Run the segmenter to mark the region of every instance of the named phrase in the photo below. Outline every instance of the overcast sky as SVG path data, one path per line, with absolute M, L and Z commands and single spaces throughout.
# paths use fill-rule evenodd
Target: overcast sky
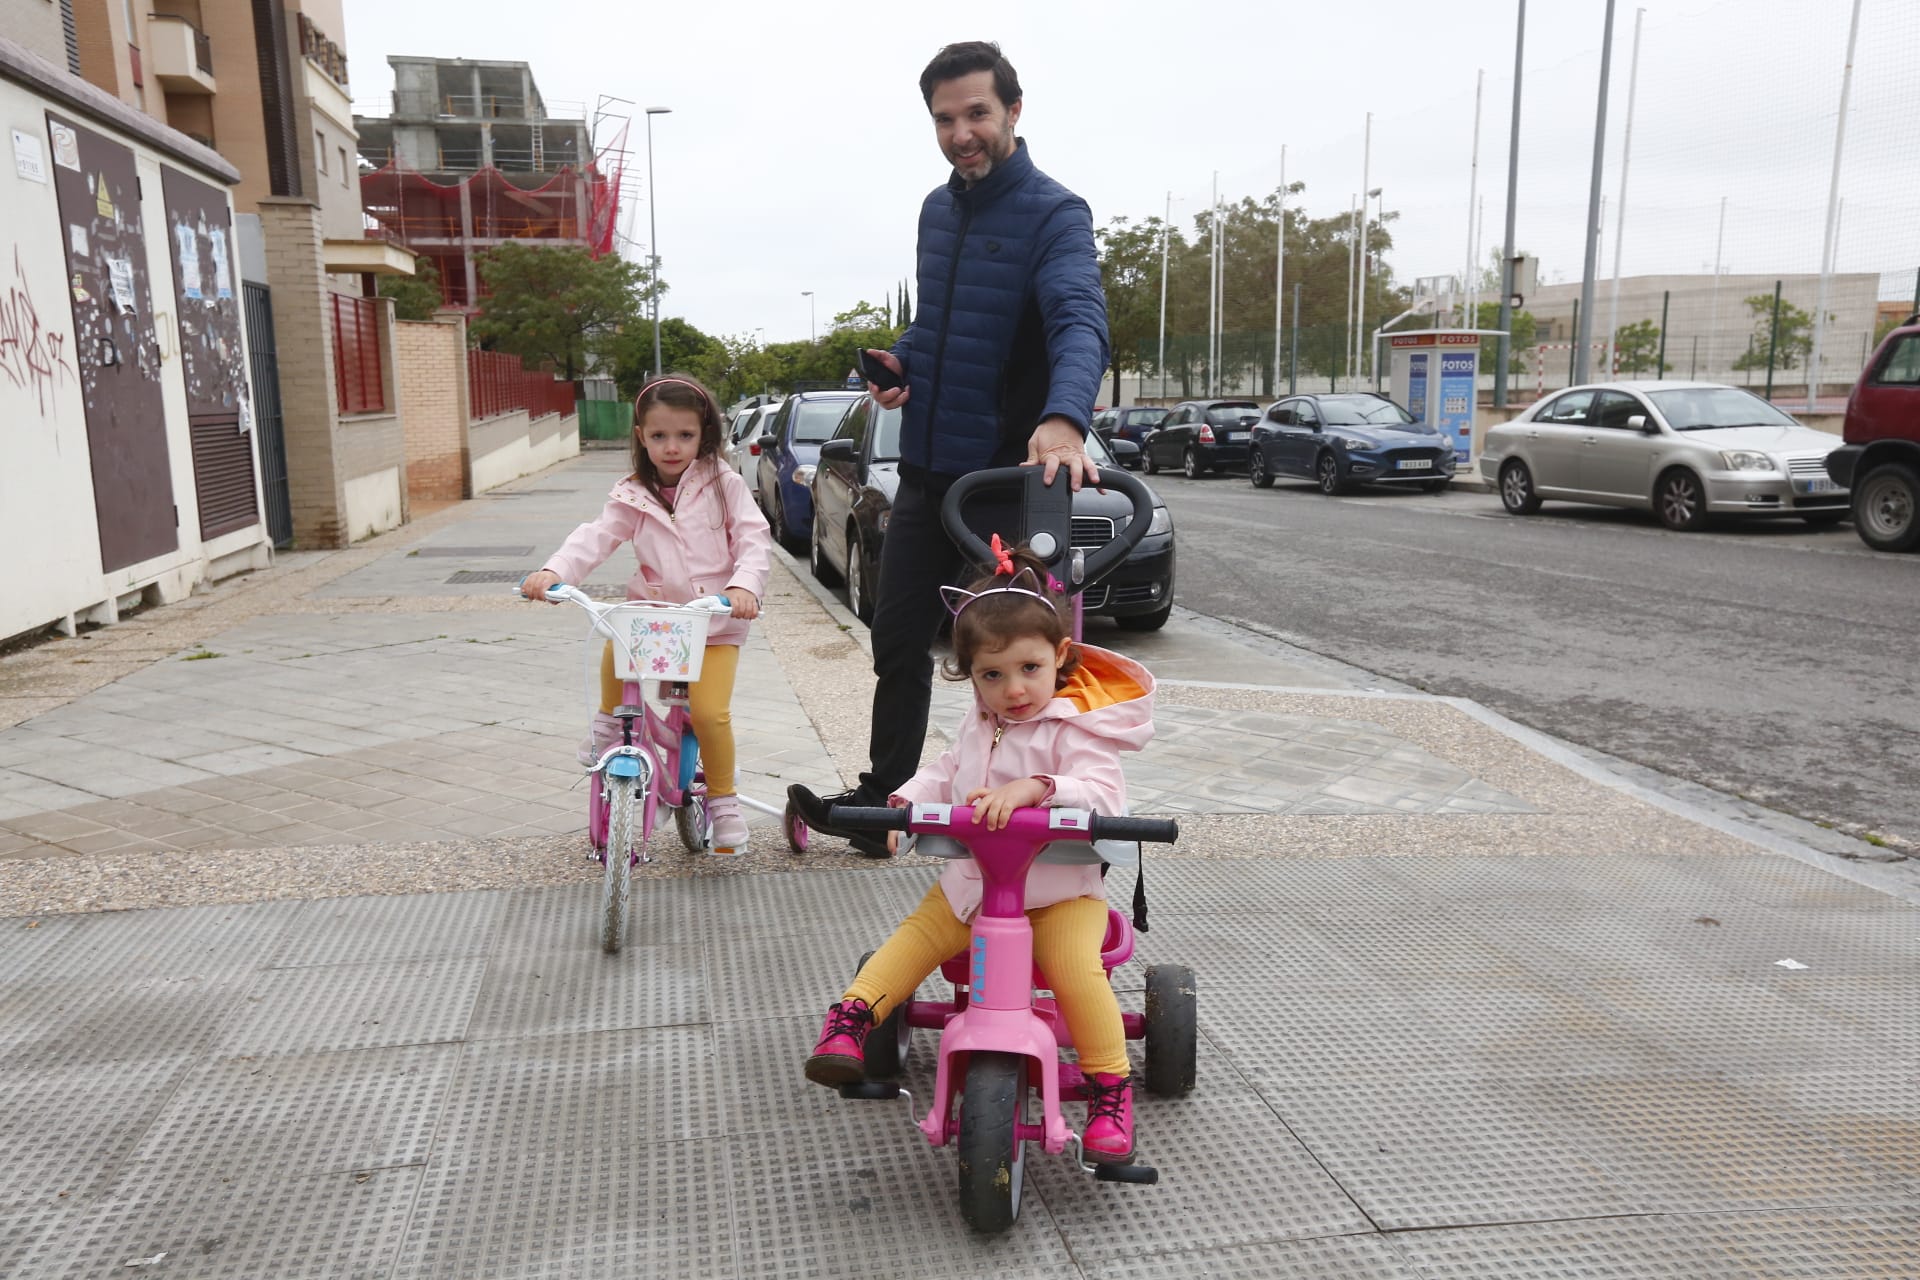
M 1021 128 L 1038 166 L 1088 199 L 1097 221 L 1160 214 L 1167 191 L 1184 226 L 1207 207 L 1216 170 L 1223 198 L 1262 195 L 1280 182 L 1281 152 L 1314 217 L 1343 212 L 1361 186 L 1364 115 L 1374 113 L 1370 180 L 1401 215 L 1389 264 L 1399 280 L 1461 271 L 1467 257 L 1476 70 L 1486 70 L 1478 181 L 1487 250 L 1499 242 L 1504 209 L 1516 7 L 1513 0 L 1459 0 L 1448 7 L 1403 0 L 1334 5 L 1233 0 L 1186 6 L 1137 0 L 1045 0 L 983 8 L 975 18 L 939 6 L 883 5 L 857 21 L 851 8 L 777 0 L 624 5 L 571 0 L 344 0 L 356 108 L 377 111 L 391 89 L 389 54 L 528 60 L 548 104 L 630 98 L 634 111 L 625 199 L 632 238 L 649 240 L 643 105 L 672 107 L 654 126 L 659 249 L 671 293 L 664 307 L 710 332 L 805 338 L 813 289 L 820 323 L 863 298 L 879 303 L 911 269 L 918 204 L 946 175 L 916 83 L 920 69 L 943 42 L 995 38 L 1018 69 L 1026 96 Z M 1728 199 L 1723 267 L 1735 273 L 1818 270 L 1851 0 L 1657 0 L 1646 5 L 1630 163 L 1623 273 L 1712 270 L 1722 196 Z M 1920 0 L 1865 0 L 1842 173 L 1838 269 L 1886 273 L 1885 296 L 1909 296 L 1920 261 Z M 1536 0 L 1528 7 L 1517 240 L 1542 258 L 1542 281 L 1580 278 L 1604 0 Z M 1617 202 L 1636 6 L 1617 6 L 1605 194 Z M 1614 229 L 1602 229 L 1602 279 L 1611 271 Z

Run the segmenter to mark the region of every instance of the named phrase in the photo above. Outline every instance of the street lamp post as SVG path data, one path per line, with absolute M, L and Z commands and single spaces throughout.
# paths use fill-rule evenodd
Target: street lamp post
M 815 318 L 814 292 L 810 290 L 801 292 L 801 296 L 806 297 L 809 301 L 810 327 L 810 342 L 817 342 L 817 328 Z
M 645 111 L 647 127 L 649 228 L 651 315 L 653 331 L 653 373 L 657 378 L 662 372 L 661 337 L 659 315 L 659 273 L 660 259 L 658 251 L 656 209 L 657 205 L 657 191 L 654 180 L 651 121 L 654 116 L 671 113 L 671 108 L 649 106 Z

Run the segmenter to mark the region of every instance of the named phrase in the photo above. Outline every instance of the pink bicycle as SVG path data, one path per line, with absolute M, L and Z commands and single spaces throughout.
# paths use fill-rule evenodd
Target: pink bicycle
M 1026 874 L 1045 846 L 1062 841 L 1176 841 L 1178 825 L 1170 819 L 1110 817 L 1067 808 L 1020 808 L 998 832 L 973 824 L 969 806 L 919 804 L 904 808 L 834 808 L 831 820 L 845 828 L 944 836 L 965 847 L 980 865 L 984 891 L 968 950 L 941 966 L 954 991 L 949 1001 L 911 1001 L 891 1012 L 866 1038 L 866 1081 L 840 1087 L 843 1098 L 880 1100 L 912 1097 L 895 1082 L 915 1027 L 942 1033 L 931 1107 L 916 1125 L 934 1146 L 957 1145 L 959 1208 L 972 1229 L 988 1234 L 1005 1230 L 1018 1217 L 1024 1181 L 1024 1145 L 1036 1141 L 1051 1155 L 1071 1151 L 1079 1168 L 1103 1181 L 1153 1184 L 1158 1171 L 1148 1166 L 1089 1162 L 1060 1110 L 1064 1101 L 1085 1101 L 1088 1095 L 1080 1069 L 1061 1060 L 1060 1050 L 1071 1045 L 1070 1033 L 1033 961 L 1032 930 L 1024 910 Z M 1195 975 L 1183 965 L 1148 966 L 1144 1014 L 1122 1013 L 1127 1038 L 1145 1041 L 1145 1088 L 1155 1096 L 1176 1097 L 1192 1091 L 1197 1074 L 1197 1015 Z M 1131 958 L 1135 935 L 1128 917 L 1110 907 L 1102 962 L 1108 973 Z

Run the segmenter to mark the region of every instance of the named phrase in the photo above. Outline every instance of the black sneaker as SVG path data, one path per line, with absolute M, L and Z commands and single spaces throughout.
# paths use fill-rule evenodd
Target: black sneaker
M 818 796 L 802 784 L 791 784 L 787 793 L 790 807 L 811 830 L 826 835 L 845 839 L 857 853 L 869 858 L 882 859 L 890 857 L 884 835 L 869 832 L 844 830 L 833 825 L 829 819 L 830 810 L 834 805 L 873 807 L 877 803 L 857 788 L 826 796 Z

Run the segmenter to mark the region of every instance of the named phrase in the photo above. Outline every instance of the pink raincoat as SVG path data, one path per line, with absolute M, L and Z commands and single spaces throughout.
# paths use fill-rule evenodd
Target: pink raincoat
M 682 603 L 736 586 L 763 597 L 770 566 L 771 532 L 740 476 L 713 457 L 698 458 L 680 478 L 671 512 L 631 474 L 614 485 L 604 510 L 596 520 L 580 525 L 543 567 L 559 575 L 564 582 L 577 584 L 612 556 L 622 543 L 632 543 L 639 565 L 627 584 L 628 599 L 646 598 Z M 749 623 L 739 618 L 716 619 L 709 628 L 708 644 L 741 644 Z
M 1125 781 L 1119 758 L 1121 751 L 1140 751 L 1153 737 L 1154 679 L 1142 665 L 1103 648 L 1080 644 L 1081 663 L 1062 690 L 1030 721 L 1003 721 L 986 710 L 977 697 L 951 748 L 900 787 L 894 796 L 909 803 L 963 803 L 970 792 L 1034 776 L 1050 785 L 1045 806 L 1087 809 L 1112 816 L 1127 813 Z M 1045 854 L 1028 873 L 1025 902 L 1028 911 L 1078 897 L 1105 898 L 1098 862 L 1066 864 L 1048 861 Z M 955 857 L 942 869 L 940 885 L 958 919 L 970 920 L 983 898 L 978 864 L 970 857 Z

